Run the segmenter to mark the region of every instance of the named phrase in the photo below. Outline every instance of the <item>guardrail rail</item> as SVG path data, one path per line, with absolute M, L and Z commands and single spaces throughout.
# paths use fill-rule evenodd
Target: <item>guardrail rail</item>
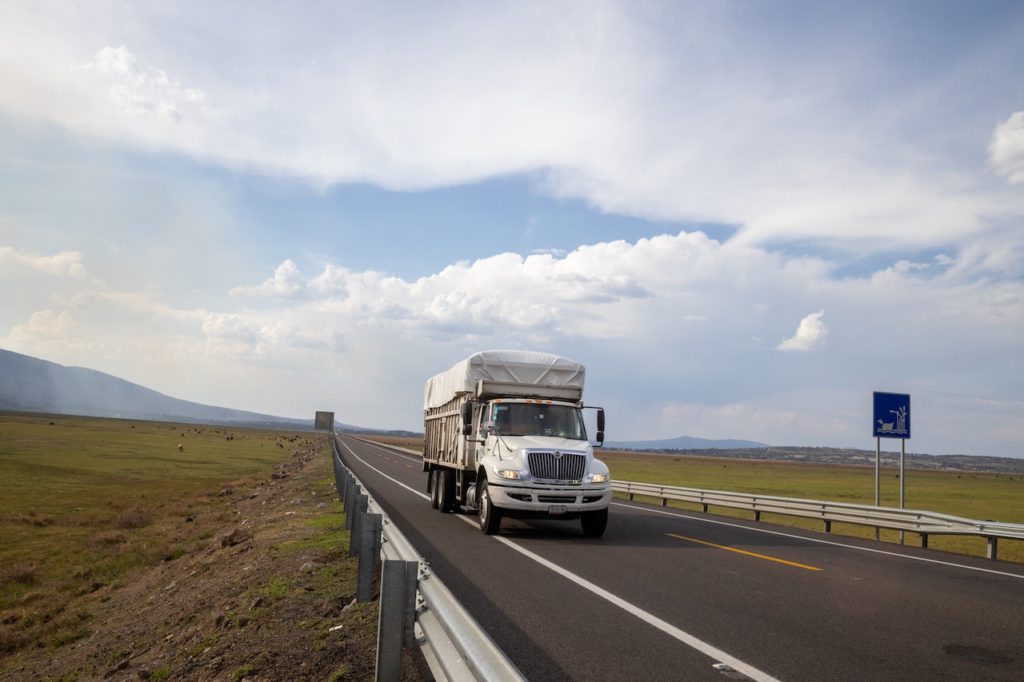
M 929 535 L 972 535 L 984 537 L 987 541 L 987 558 L 996 560 L 999 538 L 1024 540 L 1024 524 L 979 521 L 928 511 L 761 495 L 670 486 L 655 484 L 612 480 L 613 491 L 627 494 L 631 501 L 638 495 L 658 499 L 666 506 L 668 499 L 699 504 L 705 513 L 713 506 L 748 510 L 754 512 L 754 520 L 759 521 L 763 512 L 822 520 L 824 532 L 830 532 L 833 521 L 872 527 L 914 532 L 920 535 L 922 547 L 927 548 Z
M 404 536 L 343 461 L 337 437 L 332 435 L 332 457 L 337 493 L 345 506 L 346 528 L 351 529 L 350 556 L 360 556 L 356 600 L 367 601 L 373 598 L 373 585 L 379 570 L 380 596 L 376 679 L 388 681 L 401 679 L 401 655 L 403 647 L 418 645 L 435 679 L 442 681 L 510 681 L 525 682 L 525 678 L 458 601 Z

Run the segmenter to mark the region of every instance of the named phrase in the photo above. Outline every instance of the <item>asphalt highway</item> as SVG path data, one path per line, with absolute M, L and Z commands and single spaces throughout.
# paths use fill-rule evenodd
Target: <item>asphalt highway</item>
M 607 531 L 601 539 L 584 538 L 578 522 L 504 520 L 500 534 L 488 537 L 479 530 L 475 513 L 443 514 L 431 508 L 419 457 L 341 435 L 342 458 L 455 595 L 529 680 L 708 680 L 739 679 L 796 681 L 933 680 L 1024 680 L 1024 566 L 886 544 L 623 501 L 613 502 Z

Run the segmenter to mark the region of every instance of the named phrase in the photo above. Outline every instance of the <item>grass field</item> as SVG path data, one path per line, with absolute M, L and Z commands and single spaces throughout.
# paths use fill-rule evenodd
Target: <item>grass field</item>
M 5 638 L 0 638 L 0 655 L 31 643 L 37 646 L 59 646 L 87 634 L 92 613 L 73 607 L 75 598 L 116 583 L 132 570 L 176 558 L 199 547 L 210 538 L 225 512 L 223 505 L 213 504 L 222 492 L 267 477 L 309 433 L 274 432 L 232 428 L 0 412 L 0 538 L 0 610 L 5 616 Z
M 596 455 L 609 466 L 613 479 L 706 489 L 864 504 L 874 504 L 874 468 L 726 458 L 657 455 L 598 449 Z M 1002 474 L 914 470 L 906 470 L 905 507 L 945 513 L 973 519 L 1024 523 L 1024 477 Z M 929 548 L 978 556 L 985 556 L 986 544 L 983 538 L 931 535 L 929 539 Z M 881 504 L 898 507 L 899 481 L 897 469 L 883 469 L 881 476 Z M 763 513 L 762 522 L 820 530 L 820 521 Z M 998 555 L 1001 560 L 1024 563 L 1024 541 L 1000 540 Z M 832 527 L 833 533 L 874 538 L 874 528 L 835 523 Z M 415 449 L 422 449 L 422 438 L 373 437 L 378 441 Z M 752 519 L 752 512 L 712 507 L 715 514 Z M 898 543 L 898 532 L 882 530 L 882 540 Z M 915 533 L 905 533 L 905 544 L 919 546 L 921 541 Z M 671 507 L 698 511 L 699 505 L 670 502 Z

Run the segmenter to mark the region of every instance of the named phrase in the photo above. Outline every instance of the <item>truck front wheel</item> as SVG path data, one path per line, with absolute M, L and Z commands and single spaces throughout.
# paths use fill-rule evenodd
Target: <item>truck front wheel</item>
M 608 509 L 606 508 L 601 510 L 585 512 L 581 515 L 581 522 L 583 533 L 589 537 L 601 537 L 605 531 L 608 519 Z
M 501 521 L 501 510 L 493 505 L 489 492 L 486 480 L 482 480 L 479 485 L 478 499 L 479 511 L 479 522 L 481 530 L 486 534 L 490 535 L 495 533 L 499 530 Z

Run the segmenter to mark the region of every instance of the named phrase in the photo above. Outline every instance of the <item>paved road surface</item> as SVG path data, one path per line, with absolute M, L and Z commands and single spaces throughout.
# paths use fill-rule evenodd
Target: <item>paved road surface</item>
M 625 502 L 614 501 L 604 538 L 585 539 L 577 522 L 503 520 L 501 535 L 487 537 L 478 530 L 475 514 L 442 514 L 430 507 L 418 457 L 344 436 L 340 437 L 342 457 L 449 588 L 530 680 L 725 680 L 741 671 L 750 679 L 795 681 L 936 680 L 1024 680 L 1024 566 L 978 559 Z

